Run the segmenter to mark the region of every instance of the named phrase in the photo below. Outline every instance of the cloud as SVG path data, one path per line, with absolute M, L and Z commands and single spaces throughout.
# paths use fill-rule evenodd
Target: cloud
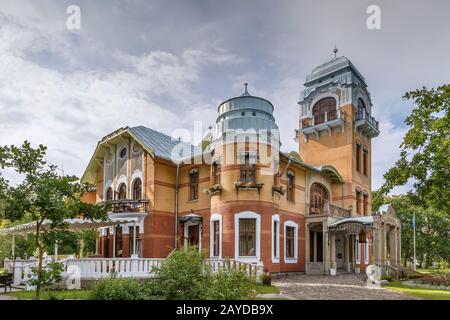
M 101 137 L 122 126 L 146 125 L 169 133 L 192 118 L 189 109 L 185 106 L 194 106 L 193 111 L 198 110 L 197 117 L 201 114 L 201 102 L 205 100 L 191 88 L 198 80 L 205 65 L 236 63 L 234 56 L 222 50 L 205 48 L 198 50 L 187 49 L 179 55 L 161 51 L 150 52 L 144 55 L 132 55 L 121 52 L 112 52 L 109 58 L 116 61 L 119 66 L 116 70 L 85 70 L 63 71 L 43 66 L 29 57 L 39 52 L 46 52 L 70 63 L 71 53 L 68 46 L 58 47 L 57 42 L 68 43 L 72 41 L 70 33 L 46 32 L 2 15 L 2 27 L 0 33 L 0 102 L 0 144 L 20 144 L 26 139 L 35 144 L 43 143 L 48 146 L 48 158 L 50 162 L 65 167 L 67 172 L 80 175 L 92 152 L 96 143 Z M 169 107 L 160 103 L 164 97 L 175 103 Z

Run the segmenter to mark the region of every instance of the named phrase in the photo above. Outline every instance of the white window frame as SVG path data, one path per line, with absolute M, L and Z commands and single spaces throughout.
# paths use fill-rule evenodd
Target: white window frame
M 260 215 L 254 212 L 248 211 L 244 211 L 239 213 L 235 214 L 235 229 L 234 227 L 235 233 L 235 259 L 240 261 L 251 262 L 260 262 L 260 250 L 261 228 L 261 224 Z M 256 219 L 256 256 L 239 256 L 239 219 Z
M 217 258 L 222 259 L 222 215 L 220 214 L 212 214 L 210 220 L 210 257 L 213 258 Z M 215 256 L 213 255 L 214 249 L 214 223 L 215 221 L 219 221 L 219 256 Z
M 297 263 L 298 261 L 298 224 L 290 220 L 289 220 L 284 223 L 284 257 L 285 263 Z M 294 258 L 287 257 L 286 254 L 287 242 L 286 235 L 286 231 L 287 227 L 294 227 L 295 231 L 294 232 Z
M 271 227 L 272 233 L 271 241 L 272 263 L 279 263 L 280 261 L 280 217 L 278 214 L 274 214 L 273 216 L 272 214 L 272 225 Z M 274 223 L 277 222 L 277 228 L 276 232 L 277 234 L 276 243 L 274 243 L 274 231 L 275 233 L 274 227 Z M 277 249 L 276 252 L 278 253 L 276 257 L 274 254 L 275 252 L 275 248 Z
M 369 243 L 368 239 L 366 239 L 365 246 L 365 256 L 364 260 L 365 264 L 368 264 L 369 262 Z
M 356 264 L 360 264 L 360 255 L 361 249 L 359 241 L 359 235 L 356 235 L 355 240 L 355 262 Z

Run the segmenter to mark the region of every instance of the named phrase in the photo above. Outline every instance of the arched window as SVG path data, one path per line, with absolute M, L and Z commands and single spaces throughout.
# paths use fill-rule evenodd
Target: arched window
M 329 199 L 328 192 L 326 188 L 321 184 L 317 183 L 313 183 L 311 186 L 310 193 L 310 214 L 320 214 L 325 213 L 326 209 L 326 205 Z
M 314 118 L 315 124 L 317 124 L 325 122 L 325 113 L 327 113 L 327 121 L 336 119 L 337 114 L 336 113 L 336 100 L 331 97 L 327 97 L 322 99 L 315 103 L 312 113 Z
M 356 119 L 363 119 L 364 117 L 364 113 L 366 113 L 366 106 L 364 102 L 360 97 L 358 100 L 357 112 L 357 116 Z
M 362 197 L 362 192 L 360 188 L 358 186 L 355 191 L 356 193 L 356 213 L 359 214 L 361 213 Z
M 126 185 L 127 184 L 123 183 L 119 186 L 118 193 L 118 200 L 121 200 L 126 199 Z
M 111 187 L 110 186 L 107 190 L 106 195 L 106 201 L 110 201 L 113 200 L 113 191 Z
M 141 179 L 138 178 L 134 180 L 133 187 L 133 200 L 141 200 L 142 190 L 142 184 Z

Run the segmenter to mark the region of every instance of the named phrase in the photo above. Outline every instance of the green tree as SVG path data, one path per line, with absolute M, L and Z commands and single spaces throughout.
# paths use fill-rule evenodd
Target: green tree
M 45 161 L 46 148 L 42 144 L 37 148 L 32 148 L 29 142 L 25 141 L 21 147 L 11 146 L 0 147 L 0 162 L 1 168 L 12 168 L 19 175 L 23 177 L 22 181 L 15 185 L 10 185 L 3 179 L 0 197 L 5 200 L 5 217 L 13 222 L 26 217 L 35 223 L 35 246 L 37 250 L 38 265 L 36 271 L 36 299 L 40 298 L 41 283 L 46 282 L 39 278 L 45 278 L 46 274 L 42 264 L 45 247 L 45 240 L 49 238 L 51 233 L 67 230 L 67 225 L 63 220 L 78 217 L 86 219 L 107 219 L 107 206 L 88 204 L 81 201 L 79 197 L 89 190 L 90 186 L 80 183 L 77 177 L 59 174 L 56 166 L 52 165 Z M 49 221 L 50 225 L 44 225 L 45 221 Z
M 406 118 L 405 122 L 410 128 L 406 134 L 400 146 L 401 151 L 400 158 L 393 167 L 384 174 L 385 182 L 381 189 L 382 194 L 386 194 L 396 186 L 404 185 L 410 180 L 413 184 L 412 200 L 417 204 L 427 203 L 438 211 L 448 213 L 450 212 L 450 116 L 450 85 L 444 85 L 430 90 L 425 88 L 409 92 L 404 95 L 403 99 L 412 99 L 416 105 L 413 109 L 411 114 Z

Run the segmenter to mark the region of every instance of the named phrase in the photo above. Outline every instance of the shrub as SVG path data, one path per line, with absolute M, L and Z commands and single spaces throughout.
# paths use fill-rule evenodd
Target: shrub
M 260 279 L 263 285 L 266 285 L 270 286 L 271 284 L 272 279 L 272 275 L 270 273 L 266 272 L 262 274 L 261 273 Z
M 416 274 L 412 273 L 411 274 L 407 274 L 407 279 L 418 279 L 423 277 L 424 276 L 420 274 Z
M 419 279 L 420 283 L 434 286 L 450 286 L 450 278 L 447 276 L 443 275 L 439 275 L 437 276 L 425 276 L 421 279 L 420 280 Z
M 200 253 L 196 247 L 189 247 L 184 250 L 176 251 L 162 263 L 161 267 L 153 269 L 156 273 L 155 286 L 154 290 L 159 293 L 167 299 L 175 300 L 178 299 L 190 299 L 188 300 L 202 299 L 206 296 L 206 292 L 211 281 L 211 271 L 203 262 L 204 255 Z
M 147 287 L 136 279 L 126 278 L 119 278 L 114 275 L 106 279 L 102 279 L 97 282 L 91 287 L 92 291 L 91 295 L 91 299 L 96 300 L 145 300 L 149 299 L 148 293 L 149 291 Z
M 57 262 L 52 262 L 42 267 L 40 273 L 37 267 L 32 267 L 29 276 L 29 283 L 33 286 L 39 286 L 43 289 L 56 286 L 62 279 L 62 273 L 64 269 L 62 264 Z
M 228 270 L 220 270 L 212 276 L 212 280 L 206 293 L 206 299 L 223 300 L 233 300 L 250 299 L 255 297 L 256 293 L 253 288 L 255 281 L 254 277 L 250 276 L 244 271 L 236 269 L 232 269 Z

